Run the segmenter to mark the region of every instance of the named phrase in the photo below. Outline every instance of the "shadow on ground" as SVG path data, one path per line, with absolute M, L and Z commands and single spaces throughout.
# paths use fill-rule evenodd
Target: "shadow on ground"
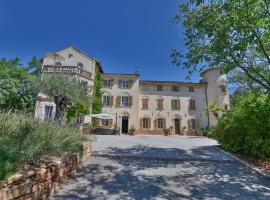
M 232 160 L 232 158 L 224 154 L 223 152 L 219 151 L 217 146 L 203 146 L 195 148 L 189 150 L 185 150 L 178 148 L 163 148 L 153 147 L 142 145 L 136 145 L 129 148 L 124 148 L 110 147 L 102 151 L 96 152 L 95 151 L 95 155 L 99 156 L 103 156 L 107 157 L 112 156 L 122 157 L 124 156 L 128 157 L 129 156 L 149 158 L 159 158 L 185 160 L 199 160 L 218 161 L 222 162 L 228 160 Z
M 137 155 L 142 155 L 142 157 L 132 158 L 111 157 L 109 158 L 94 156 L 87 165 L 80 169 L 69 181 L 52 199 L 99 199 L 136 199 L 140 200 L 157 199 L 270 199 L 269 180 L 258 176 L 245 167 L 231 160 L 223 162 L 196 161 L 198 160 L 183 161 L 145 158 L 143 155 L 155 155 L 162 154 L 163 156 L 170 155 L 186 157 L 185 156 L 199 157 L 202 155 L 215 156 L 212 147 L 202 147 L 197 149 L 193 149 L 188 153 L 181 149 L 167 148 L 157 148 L 138 145 L 127 149 L 112 148 L 108 150 L 112 153 L 120 155 L 121 154 L 133 153 Z

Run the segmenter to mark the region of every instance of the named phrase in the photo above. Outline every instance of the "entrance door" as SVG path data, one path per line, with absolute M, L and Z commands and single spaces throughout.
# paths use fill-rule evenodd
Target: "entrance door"
M 180 119 L 179 118 L 175 118 L 174 120 L 175 128 L 175 134 L 180 134 Z
M 127 116 L 123 116 L 122 119 L 122 133 L 128 133 L 129 122 L 129 118 Z

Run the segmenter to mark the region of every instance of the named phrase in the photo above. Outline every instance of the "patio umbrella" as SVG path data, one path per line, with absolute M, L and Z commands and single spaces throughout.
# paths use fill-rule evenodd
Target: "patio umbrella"
M 106 113 L 103 113 L 99 114 L 93 114 L 89 116 L 92 117 L 102 119 L 113 119 L 114 117 L 115 116 Z

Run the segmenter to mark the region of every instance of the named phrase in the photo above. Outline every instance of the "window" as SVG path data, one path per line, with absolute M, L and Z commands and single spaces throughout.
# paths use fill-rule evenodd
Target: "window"
M 109 80 L 104 80 L 103 84 L 104 82 L 104 87 L 110 87 L 111 85 L 111 81 Z
M 55 65 L 57 66 L 61 66 L 62 65 L 61 62 L 56 62 Z
M 73 54 L 68 54 L 68 58 L 72 58 L 73 56 Z
M 148 109 L 148 99 L 142 99 L 142 109 Z
M 194 87 L 189 87 L 189 92 L 194 92 Z
M 110 96 L 103 96 L 103 105 L 106 106 L 110 105 Z
M 149 118 L 143 118 L 143 128 L 149 128 Z
M 226 110 L 228 110 L 228 105 L 226 103 L 224 106 L 225 111 Z
M 128 96 L 122 96 L 122 106 L 128 107 L 129 105 L 129 100 L 128 102 L 129 98 Z
M 196 129 L 196 119 L 191 119 L 191 127 L 193 130 Z
M 191 110 L 195 110 L 196 109 L 195 100 L 190 100 L 190 108 Z
M 48 121 L 52 120 L 52 116 L 53 106 L 45 106 L 45 110 L 44 121 Z
M 102 119 L 102 125 L 104 126 L 108 126 L 109 124 L 109 120 L 107 119 Z
M 163 110 L 163 99 L 158 99 L 157 102 L 157 110 Z
M 128 88 L 129 86 L 129 81 L 127 80 L 123 80 L 122 83 L 122 88 Z
M 179 87 L 177 86 L 172 86 L 172 91 L 174 92 L 178 92 L 179 91 Z
M 77 123 L 81 123 L 79 124 L 84 123 L 84 116 L 80 114 L 77 119 Z
M 160 85 L 157 86 L 157 91 L 163 91 L 163 87 Z
M 159 129 L 163 129 L 164 125 L 163 124 L 163 118 L 158 118 L 158 124 L 157 124 Z
M 172 110 L 179 110 L 180 108 L 180 101 L 177 99 L 172 99 L 171 102 L 171 106 Z
M 84 67 L 83 63 L 79 62 L 77 65 L 78 67 L 83 68 Z

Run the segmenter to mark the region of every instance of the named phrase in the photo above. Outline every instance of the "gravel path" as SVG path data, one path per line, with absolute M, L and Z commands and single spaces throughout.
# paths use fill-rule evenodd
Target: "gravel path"
M 158 136 L 137 136 L 133 137 L 125 136 L 97 136 L 94 145 L 95 154 L 87 164 L 76 173 L 58 193 L 51 198 L 51 200 L 88 199 L 136 199 L 140 200 L 157 199 L 251 199 L 270 199 L 270 181 L 254 173 L 244 166 L 231 159 L 216 148 L 217 143 L 213 140 L 197 137 L 186 137 L 174 136 L 170 137 Z

